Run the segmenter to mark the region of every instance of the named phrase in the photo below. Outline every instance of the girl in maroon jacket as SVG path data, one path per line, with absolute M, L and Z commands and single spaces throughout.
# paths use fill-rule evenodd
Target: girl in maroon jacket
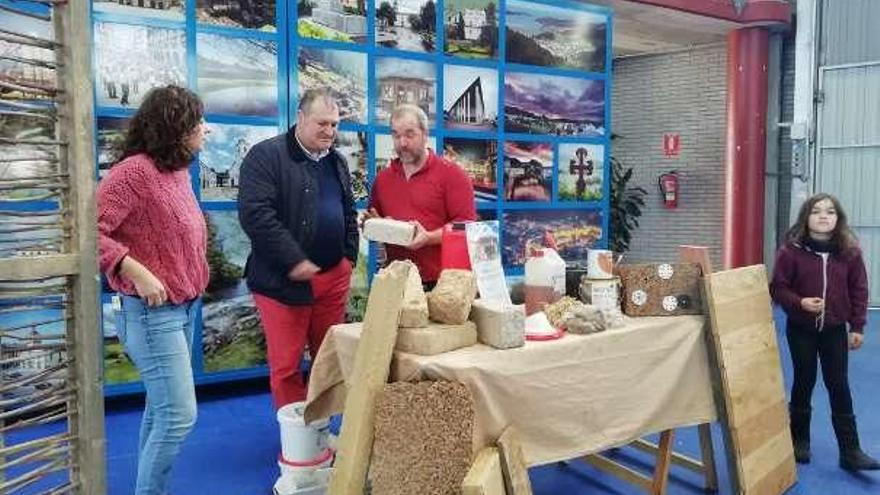
M 790 407 L 791 429 L 797 463 L 810 462 L 810 436 L 811 398 L 817 375 L 817 364 L 821 362 L 823 379 L 829 394 L 832 412 L 832 422 L 839 446 L 841 468 L 852 471 L 880 469 L 880 464 L 860 449 L 848 378 L 848 350 L 858 350 L 862 344 L 867 311 L 868 291 L 867 275 L 861 252 L 838 200 L 829 194 L 816 194 L 802 205 L 796 222 L 788 232 L 786 243 L 778 252 L 771 287 L 772 297 L 787 313 L 786 333 L 793 365 L 794 379 L 792 386 Z

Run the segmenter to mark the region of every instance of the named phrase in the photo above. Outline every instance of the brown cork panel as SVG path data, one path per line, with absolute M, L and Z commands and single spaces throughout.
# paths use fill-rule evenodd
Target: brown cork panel
M 473 398 L 465 385 L 453 382 L 439 381 L 412 383 L 398 382 L 387 385 L 377 404 L 375 426 L 375 437 L 370 471 L 373 495 L 456 495 L 461 493 L 461 486 L 473 459 L 473 437 L 474 409 Z
M 686 263 L 676 263 L 672 264 L 644 264 L 622 265 L 617 268 L 622 284 L 622 310 L 628 316 L 670 316 L 703 314 L 702 295 L 700 285 L 701 269 L 698 264 Z M 664 300 L 673 304 L 664 306 Z

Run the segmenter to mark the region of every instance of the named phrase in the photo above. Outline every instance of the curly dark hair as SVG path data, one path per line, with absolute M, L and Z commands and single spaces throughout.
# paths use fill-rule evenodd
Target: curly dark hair
M 118 156 L 120 161 L 135 154 L 144 153 L 150 156 L 161 171 L 174 171 L 188 167 L 194 156 L 193 152 L 186 147 L 186 140 L 201 122 L 204 112 L 203 104 L 197 95 L 188 89 L 174 85 L 169 85 L 150 90 L 129 124 L 125 138 L 121 144 Z
M 818 193 L 805 201 L 800 208 L 797 219 L 786 234 L 786 239 L 790 242 L 804 243 L 809 236 L 808 220 L 814 206 L 819 202 L 827 199 L 831 202 L 837 214 L 837 220 L 835 228 L 832 233 L 830 241 L 839 253 L 846 253 L 853 248 L 858 246 L 857 238 L 849 226 L 848 218 L 839 201 L 835 196 L 825 193 Z

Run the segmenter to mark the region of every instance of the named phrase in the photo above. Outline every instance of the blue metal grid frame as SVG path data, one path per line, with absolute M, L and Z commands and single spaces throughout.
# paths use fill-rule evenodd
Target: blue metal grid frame
M 381 57 L 390 57 L 432 63 L 436 69 L 435 114 L 431 136 L 441 154 L 446 138 L 469 138 L 495 141 L 497 145 L 496 168 L 497 197 L 495 201 L 479 201 L 476 206 L 480 212 L 492 212 L 501 223 L 502 236 L 504 231 L 504 213 L 510 211 L 536 211 L 571 210 L 598 211 L 602 213 L 602 236 L 598 247 L 606 247 L 608 242 L 610 180 L 610 153 L 613 14 L 610 9 L 570 0 L 517 0 L 522 2 L 602 15 L 606 20 L 605 60 L 603 73 L 572 69 L 534 66 L 507 62 L 506 50 L 507 0 L 495 0 L 498 35 L 497 57 L 493 59 L 468 59 L 445 54 L 445 0 L 436 0 L 435 50 L 430 53 L 419 53 L 376 45 L 376 9 L 381 0 L 367 0 L 367 36 L 363 43 L 331 41 L 298 36 L 297 0 L 276 2 L 276 30 L 272 32 L 204 24 L 197 22 L 196 0 L 185 0 L 184 15 L 180 21 L 93 11 L 93 23 L 103 22 L 172 29 L 186 33 L 186 84 L 197 91 L 197 34 L 210 34 L 275 42 L 277 47 L 278 118 L 212 114 L 205 116 L 208 123 L 268 126 L 275 126 L 280 133 L 294 123 L 298 101 L 298 67 L 294 61 L 300 47 L 339 50 L 364 54 L 367 58 L 366 123 L 342 122 L 340 131 L 367 132 L 367 176 L 370 184 L 375 177 L 376 135 L 389 133 L 388 125 L 375 124 L 378 87 L 375 62 Z M 505 130 L 504 89 L 505 75 L 510 72 L 604 81 L 604 135 L 597 137 L 581 137 L 512 133 Z M 495 69 L 498 75 L 496 127 L 492 130 L 447 129 L 444 124 L 444 68 L 448 65 Z M 551 202 L 511 202 L 504 199 L 504 142 L 511 141 L 551 142 L 554 158 Z M 604 146 L 603 200 L 583 202 L 559 201 L 558 194 L 560 162 L 559 147 L 563 143 L 583 143 Z M 195 345 L 193 367 L 197 384 L 264 376 L 267 372 L 266 366 L 207 373 L 203 369 L 202 345 Z M 194 189 L 205 211 L 237 211 L 237 202 L 228 200 L 201 201 L 198 163 L 191 166 Z M 135 110 L 95 105 L 95 117 L 130 117 Z M 143 386 L 136 382 L 106 386 L 106 395 L 113 395 L 140 392 Z M 376 268 L 376 250 L 371 245 L 368 272 L 371 276 Z M 505 267 L 509 276 L 522 276 L 522 267 Z M 200 342 L 201 320 L 198 320 L 194 342 Z M 356 207 L 363 210 L 367 203 L 361 200 Z

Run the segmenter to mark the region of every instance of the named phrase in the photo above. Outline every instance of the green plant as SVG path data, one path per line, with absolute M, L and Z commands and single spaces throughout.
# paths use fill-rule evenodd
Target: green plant
M 632 187 L 628 185 L 633 173 L 633 169 L 624 165 L 621 161 L 612 156 L 610 159 L 612 174 L 610 201 L 611 218 L 610 223 L 610 249 L 617 253 L 623 253 L 629 250 L 633 232 L 639 225 L 638 217 L 642 216 L 642 209 L 645 205 L 644 198 L 649 192 L 641 187 Z

